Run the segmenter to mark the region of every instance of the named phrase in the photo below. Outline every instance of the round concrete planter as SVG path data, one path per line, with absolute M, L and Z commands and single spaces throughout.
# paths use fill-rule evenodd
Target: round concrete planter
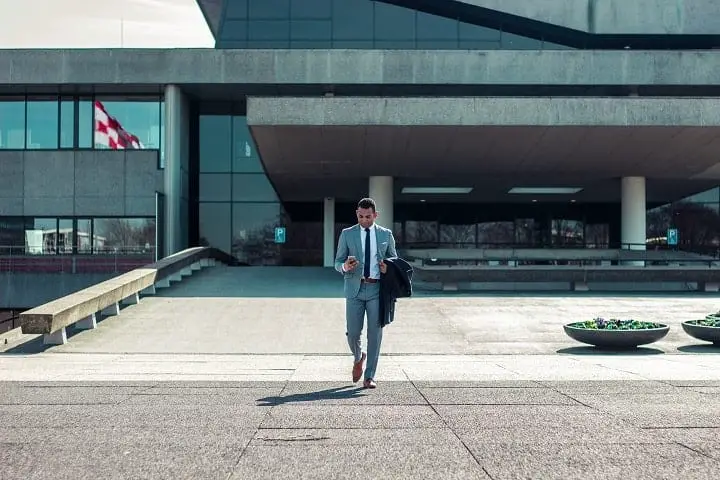
M 689 335 L 697 339 L 714 343 L 712 344 L 720 346 L 720 327 L 716 327 L 693 324 L 692 321 L 687 321 L 682 323 L 683 330 Z
M 655 342 L 666 336 L 669 331 L 669 326 L 660 324 L 662 325 L 658 328 L 627 330 L 592 329 L 575 327 L 568 325 L 564 325 L 564 330 L 567 335 L 577 341 L 601 348 L 614 349 L 628 349 Z

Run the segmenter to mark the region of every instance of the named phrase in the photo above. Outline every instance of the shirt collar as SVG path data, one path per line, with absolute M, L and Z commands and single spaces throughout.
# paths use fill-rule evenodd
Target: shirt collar
M 375 232 L 375 228 L 376 224 L 374 222 L 369 228 L 370 231 L 374 233 Z M 365 228 L 361 226 L 360 225 L 360 229 L 363 233 L 365 230 Z

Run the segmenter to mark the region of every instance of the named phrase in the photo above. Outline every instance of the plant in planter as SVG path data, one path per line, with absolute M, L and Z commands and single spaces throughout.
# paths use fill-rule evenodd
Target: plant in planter
M 669 332 L 669 326 L 655 322 L 649 322 L 630 319 L 617 319 L 613 318 L 607 319 L 599 317 L 588 321 L 576 322 L 565 325 L 564 330 L 567 335 L 580 342 L 603 348 L 621 349 L 632 348 L 657 341 L 664 337 Z
M 716 345 L 720 346 L 720 312 L 707 315 L 705 319 L 693 320 L 686 321 L 682 323 L 682 327 L 685 332 L 691 336 L 700 340 L 711 342 Z

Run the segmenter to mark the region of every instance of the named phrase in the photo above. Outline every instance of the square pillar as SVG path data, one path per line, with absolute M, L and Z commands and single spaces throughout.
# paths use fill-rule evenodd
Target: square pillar
M 324 199 L 323 208 L 323 250 L 324 254 L 323 267 L 333 267 L 334 263 L 335 249 L 335 198 L 328 197 Z
M 375 201 L 378 214 L 377 223 L 392 230 L 394 223 L 394 202 L 393 177 L 389 176 L 373 176 L 369 178 L 369 197 Z

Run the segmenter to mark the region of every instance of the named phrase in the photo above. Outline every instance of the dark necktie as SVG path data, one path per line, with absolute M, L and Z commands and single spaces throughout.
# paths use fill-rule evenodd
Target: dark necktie
M 364 259 L 364 267 L 363 276 L 366 278 L 370 278 L 370 232 L 369 228 L 366 228 L 365 231 L 366 232 L 365 236 Z

